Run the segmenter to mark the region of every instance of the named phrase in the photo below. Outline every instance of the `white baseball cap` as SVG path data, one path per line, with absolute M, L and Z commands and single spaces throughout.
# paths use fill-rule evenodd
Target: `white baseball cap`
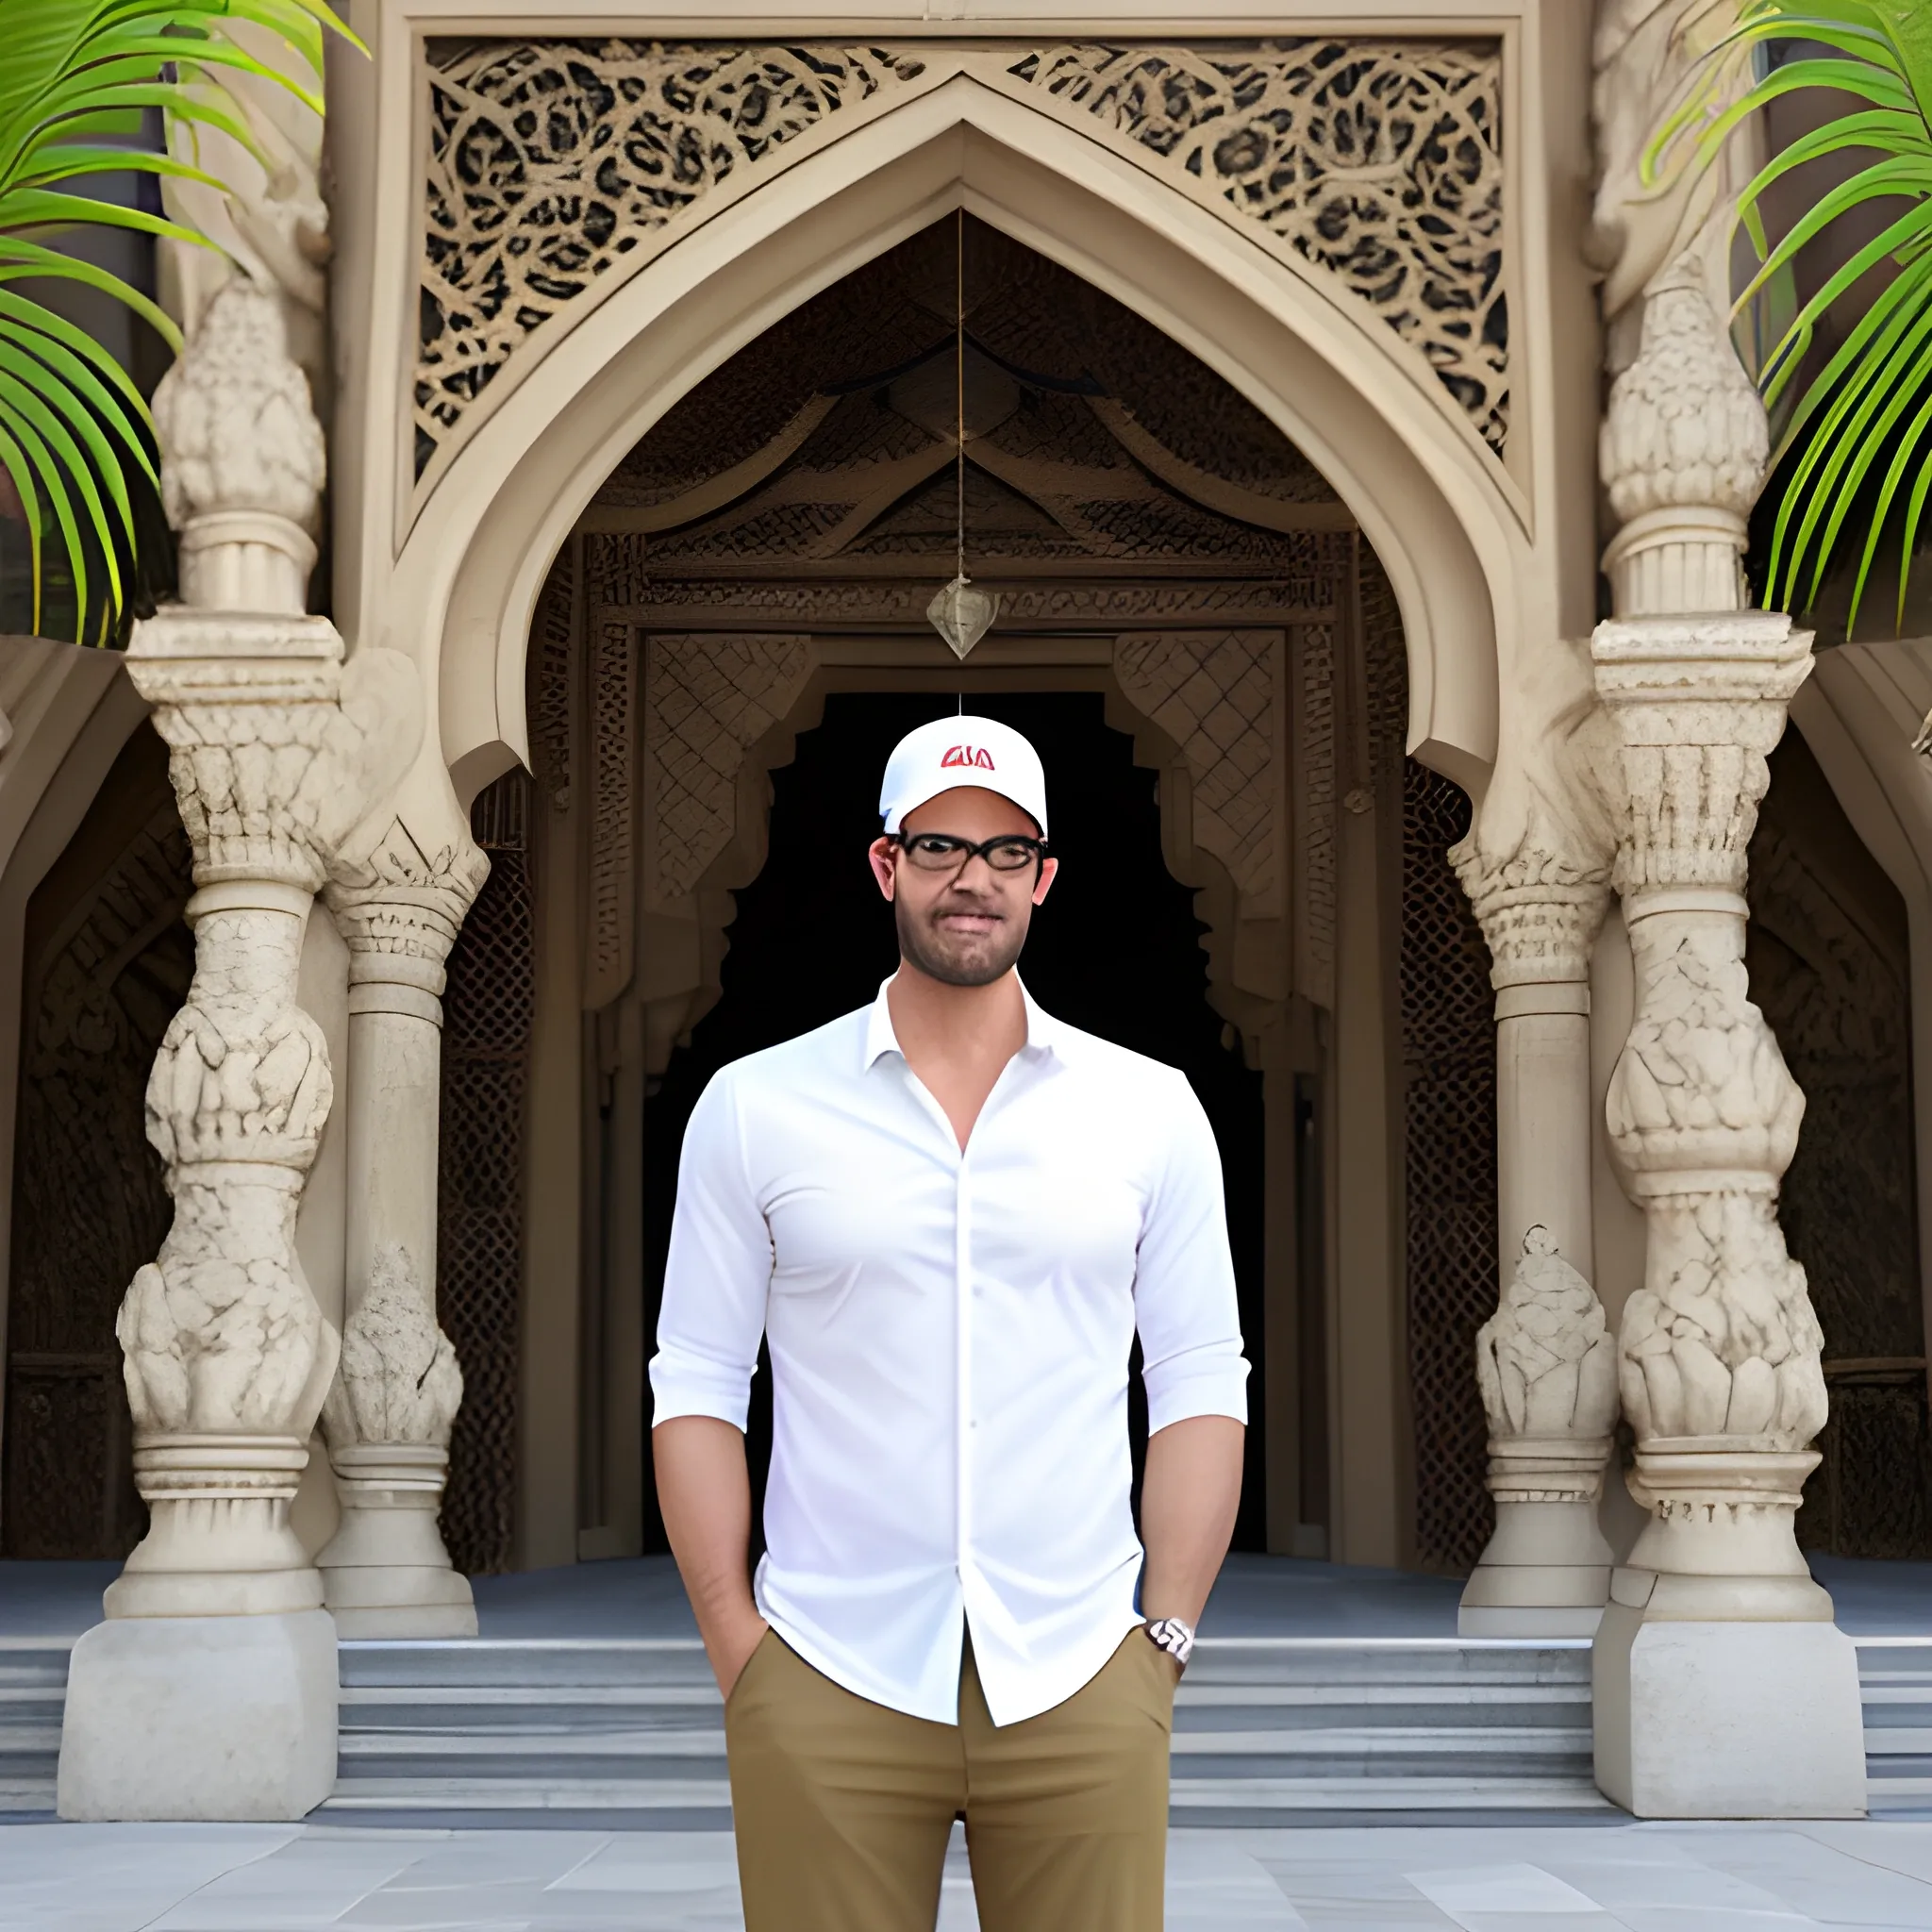
M 887 762 L 879 803 L 886 835 L 899 832 L 906 815 L 942 792 L 960 787 L 978 787 L 1005 796 L 1033 818 L 1043 840 L 1048 835 L 1043 766 L 1032 744 L 1015 729 L 991 719 L 962 715 L 943 717 L 915 728 L 899 742 Z

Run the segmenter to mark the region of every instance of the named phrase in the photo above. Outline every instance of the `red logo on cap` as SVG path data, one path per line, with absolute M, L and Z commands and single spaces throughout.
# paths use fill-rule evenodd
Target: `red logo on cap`
M 941 759 L 941 768 L 966 767 L 989 771 L 996 769 L 991 755 L 986 749 L 968 745 L 957 745 L 947 750 Z

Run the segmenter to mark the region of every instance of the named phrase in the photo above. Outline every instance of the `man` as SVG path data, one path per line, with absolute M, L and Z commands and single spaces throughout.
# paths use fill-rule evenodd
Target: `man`
M 1245 1419 L 1245 1378 L 1217 1153 L 1207 1119 L 1182 1074 L 1052 1020 L 1030 1002 L 1014 972 L 1032 913 L 1053 885 L 1043 772 L 1032 745 L 1008 726 L 962 715 L 912 731 L 888 761 L 871 867 L 895 915 L 902 964 L 870 1008 L 722 1070 L 693 1110 L 684 1145 L 653 1378 L 655 1463 L 666 1528 L 722 1690 L 747 1932 L 932 1932 L 951 1823 L 963 1816 L 982 1932 L 1157 1932 L 1161 1924 L 1172 1695 L 1236 1517 Z M 748 1579 L 750 1498 L 742 1433 L 761 1333 L 771 1346 L 774 1424 L 763 1561 Z M 1126 1367 L 1138 1327 L 1150 1413 L 1140 1544 L 1131 1517 Z

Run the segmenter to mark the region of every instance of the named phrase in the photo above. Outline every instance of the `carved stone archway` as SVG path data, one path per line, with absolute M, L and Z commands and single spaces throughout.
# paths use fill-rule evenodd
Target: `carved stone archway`
M 1311 1321 L 1270 1333 L 1267 1373 L 1285 1398 L 1270 1474 L 1274 1547 L 1314 1549 L 1341 1485 L 1396 1466 L 1399 1362 L 1400 1120 L 1389 1066 L 1402 823 L 1399 767 L 1407 695 L 1397 600 L 1324 475 L 1238 393 L 1135 313 L 987 225 L 966 225 L 965 477 L 970 568 L 1003 598 L 999 623 L 961 668 L 926 625 L 923 608 L 951 565 L 957 496 L 956 229 L 950 221 L 910 240 L 791 314 L 691 393 L 608 476 L 549 575 L 529 654 L 540 1036 L 580 1038 L 583 1097 L 560 1138 L 533 1128 L 528 1281 L 577 1280 L 574 1323 L 531 1322 L 525 1387 L 573 1382 L 580 1534 L 523 1561 L 635 1549 L 642 1524 L 643 1207 L 631 1184 L 652 1129 L 650 1093 L 719 992 L 735 899 L 764 864 L 771 775 L 838 691 L 1092 691 L 1158 782 L 1164 857 L 1203 923 L 1208 998 L 1265 1083 L 1271 1144 L 1306 1150 L 1267 1247 L 1268 1292 L 1316 1298 Z M 1363 977 L 1346 1042 L 1332 1027 L 1347 916 L 1356 946 L 1388 951 L 1381 992 Z M 1374 1112 L 1372 1163 L 1323 1163 L 1338 1110 Z M 1386 1486 L 1357 1512 L 1389 1511 L 1378 1556 L 1402 1553 L 1395 1491 Z M 1386 1431 L 1387 1447 L 1328 1456 L 1327 1415 L 1345 1432 Z M 1377 1343 L 1350 1333 L 1379 1294 L 1391 1300 Z M 1339 1315 L 1326 1307 L 1339 1267 L 1357 1288 Z M 1323 1204 L 1380 1172 L 1373 1200 Z

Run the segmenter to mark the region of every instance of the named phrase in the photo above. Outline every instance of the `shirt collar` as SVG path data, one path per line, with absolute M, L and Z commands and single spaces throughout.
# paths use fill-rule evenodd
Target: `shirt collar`
M 868 1072 L 887 1052 L 903 1054 L 891 1020 L 888 992 L 891 980 L 890 976 L 882 984 L 867 1016 L 863 1063 Z M 1060 1025 L 1037 1004 L 1021 980 L 1021 991 L 1027 1022 L 1027 1038 L 1022 1052 L 1036 1058 L 1059 1051 L 1062 1043 Z

